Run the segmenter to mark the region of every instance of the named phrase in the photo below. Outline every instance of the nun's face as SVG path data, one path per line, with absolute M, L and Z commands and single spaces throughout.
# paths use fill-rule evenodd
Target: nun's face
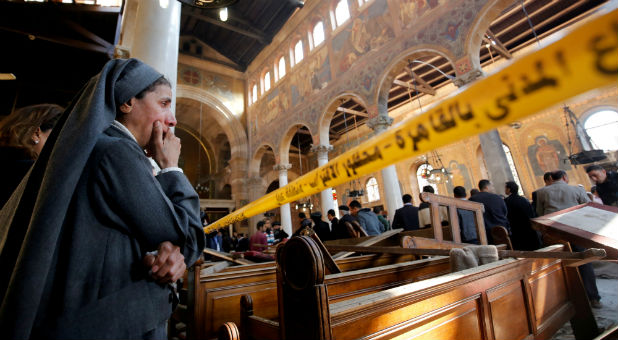
M 141 147 L 146 147 L 150 142 L 154 124 L 158 120 L 163 128 L 163 136 L 167 133 L 170 127 L 174 127 L 177 122 L 171 110 L 172 96 L 172 92 L 170 87 L 166 85 L 158 85 L 152 92 L 148 92 L 144 97 L 140 99 L 132 98 L 130 101 L 131 105 L 130 110 L 123 115 L 122 123 L 128 128 L 135 137 Z

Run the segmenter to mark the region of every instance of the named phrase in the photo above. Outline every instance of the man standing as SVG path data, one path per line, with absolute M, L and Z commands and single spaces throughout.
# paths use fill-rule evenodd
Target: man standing
M 172 111 L 172 91 L 169 81 L 149 66 L 135 59 L 116 59 L 108 62 L 97 76 L 93 77 L 62 116 L 31 171 L 0 213 L 2 236 L 0 293 L 2 297 L 0 327 L 4 338 L 140 338 L 158 339 L 167 337 L 165 329 L 176 295 L 169 288 L 201 254 L 205 240 L 199 213 L 199 197 L 179 167 L 180 141 L 170 129 L 177 124 Z M 148 154 L 162 170 L 155 175 Z
M 249 247 L 251 251 L 258 251 L 260 252 L 267 248 L 267 237 L 263 230 L 265 223 L 264 221 L 260 221 L 257 223 L 256 230 L 257 228 L 256 233 L 253 234 L 250 239 L 250 247 Z
M 327 219 L 329 220 L 330 224 L 330 228 L 332 235 L 332 236 L 334 239 L 336 235 L 335 234 L 336 227 L 338 224 L 338 218 L 337 218 L 334 210 L 333 209 L 329 209 L 327 213 Z
M 580 204 L 591 202 L 584 189 L 578 186 L 574 186 L 568 185 L 568 178 L 566 172 L 562 170 L 559 170 L 551 173 L 552 183 L 537 192 L 537 215 L 541 216 L 561 210 Z
M 494 193 L 494 188 L 490 181 L 485 179 L 481 179 L 478 184 L 479 192 L 468 200 L 484 204 L 484 210 L 483 217 L 488 241 L 491 245 L 493 241 L 491 233 L 491 229 L 496 226 L 503 226 L 510 233 L 510 229 L 507 217 L 507 207 L 502 197 Z
M 542 191 L 543 189 L 552 183 L 552 179 L 551 172 L 548 172 L 544 173 L 543 178 L 544 184 L 545 186 L 536 190 L 537 191 L 532 192 L 532 207 L 535 214 L 537 213 L 537 203 L 538 199 L 537 198 L 538 192 Z
M 370 236 L 380 235 L 381 224 L 376 215 L 368 208 L 362 208 L 361 204 L 356 200 L 350 201 L 350 211 L 353 216 L 357 217 L 359 222 L 361 226 L 366 232 Z
M 462 209 L 457 209 L 457 212 L 460 229 L 461 239 L 463 243 L 479 244 L 476 227 L 475 217 L 475 213 L 473 211 Z M 466 191 L 464 187 L 460 186 L 456 186 L 453 191 L 454 197 L 461 200 L 466 200 Z
M 422 201 L 422 192 L 419 196 L 422 202 L 421 203 L 418 208 L 418 212 L 419 228 L 431 228 L 431 223 L 430 203 Z M 440 206 L 439 210 L 441 225 L 444 226 L 448 226 L 448 209 L 444 206 Z M 423 186 L 423 193 L 429 193 L 434 194 L 435 192 L 434 188 L 429 185 Z
M 507 216 L 511 229 L 513 247 L 518 250 L 535 250 L 541 247 L 539 236 L 536 231 L 532 228 L 530 219 L 535 215 L 531 205 L 526 198 L 518 194 L 519 187 L 513 180 L 505 183 L 505 192 L 507 196 L 504 200 L 506 204 L 508 212 Z
M 590 179 L 596 183 L 596 190 L 604 205 L 618 206 L 618 173 L 611 171 L 607 171 L 599 165 L 592 165 L 585 168 Z
M 403 194 L 402 199 L 404 206 L 396 210 L 395 215 L 393 221 L 393 229 L 403 228 L 405 230 L 415 230 L 419 229 L 419 209 L 412 205 L 412 196 L 408 194 Z
M 339 209 L 339 214 L 341 217 L 337 224 L 333 224 L 332 234 L 333 239 L 337 239 L 348 238 L 352 236 L 348 232 L 347 228 L 345 225 L 346 221 L 351 224 L 357 220 L 350 214 L 350 208 L 346 205 L 341 205 L 337 208 Z
M 559 170 L 551 173 L 553 183 L 545 188 L 537 194 L 538 201 L 537 210 L 537 214 L 541 216 L 578 205 L 591 202 L 584 189 L 578 186 L 574 186 L 568 185 L 568 178 L 566 172 L 562 170 Z M 601 308 L 600 297 L 598 292 L 594 270 L 590 262 L 578 267 L 590 302 L 593 308 Z M 586 249 L 573 244 L 572 249 L 575 251 L 582 251 Z

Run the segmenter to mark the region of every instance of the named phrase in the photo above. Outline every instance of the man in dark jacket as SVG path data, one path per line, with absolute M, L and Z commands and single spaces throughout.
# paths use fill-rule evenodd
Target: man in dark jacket
M 461 239 L 463 243 L 479 244 L 476 227 L 475 217 L 475 213 L 470 210 L 461 209 L 457 209 L 457 212 L 460 229 Z M 466 191 L 464 187 L 460 186 L 456 186 L 453 191 L 454 197 L 461 200 L 466 200 Z
M 419 229 L 419 220 L 418 213 L 419 209 L 412 205 L 412 196 L 408 194 L 404 194 L 402 198 L 404 205 L 403 207 L 396 210 L 395 215 L 393 221 L 393 229 L 403 228 L 405 230 L 414 230 Z
M 618 206 L 618 173 L 611 171 L 607 171 L 599 165 L 592 165 L 587 167 L 586 168 L 586 172 L 591 180 L 596 183 L 596 189 L 599 196 L 605 205 Z
M 312 220 L 314 224 L 313 228 L 315 232 L 322 241 L 326 241 L 331 239 L 331 231 L 328 223 L 322 221 L 322 213 L 318 211 L 314 212 L 313 211 L 310 215 Z
M 332 235 L 332 239 L 337 239 L 348 238 L 352 236 L 348 232 L 347 228 L 345 225 L 346 222 L 349 222 L 351 224 L 356 221 L 357 222 L 356 218 L 353 217 L 350 213 L 350 208 L 346 205 L 341 205 L 338 207 L 339 211 L 340 218 L 337 224 L 333 224 Z
M 491 229 L 496 226 L 504 226 L 510 233 L 510 229 L 507 217 L 507 208 L 505 203 L 501 196 L 493 193 L 494 189 L 490 181 L 485 179 L 479 181 L 478 187 L 480 192 L 469 199 L 471 201 L 483 203 L 485 210 L 483 215 L 487 239 L 491 245 L 493 241 L 491 234 Z
M 519 187 L 513 180 L 505 183 L 505 192 L 508 196 L 504 199 L 508 212 L 507 216 L 511 230 L 513 247 L 517 250 L 535 250 L 541 247 L 540 239 L 538 233 L 532 228 L 530 219 L 534 217 L 534 212 L 530 203 L 526 198 L 518 194 Z

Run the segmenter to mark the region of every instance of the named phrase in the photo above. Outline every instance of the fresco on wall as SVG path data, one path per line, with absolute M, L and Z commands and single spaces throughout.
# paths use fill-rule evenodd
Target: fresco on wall
M 179 72 L 180 76 L 180 83 L 181 83 L 193 86 L 198 86 L 201 84 L 202 78 L 201 72 L 197 69 L 189 67 L 185 67 L 187 68 L 184 68 Z
M 265 124 L 272 122 L 279 112 L 285 112 L 289 107 L 289 102 L 287 94 L 285 90 L 281 87 L 278 87 L 272 90 L 271 90 L 267 97 L 267 110 L 263 113 L 265 114 L 260 120 Z
M 452 195 L 454 187 L 458 186 L 462 186 L 468 190 L 473 188 L 472 182 L 467 167 L 463 164 L 459 163 L 455 160 L 450 161 L 447 170 L 451 173 L 451 178 L 446 184 L 448 191 L 445 195 L 449 196 Z
M 400 7 L 399 18 L 405 28 L 410 28 L 414 23 L 414 19 L 423 16 L 427 12 L 439 6 L 442 1 L 438 0 L 401 0 Z
M 534 144 L 528 146 L 528 157 L 532 168 L 536 176 L 542 176 L 545 172 L 559 170 L 571 170 L 571 166 L 568 160 L 568 156 L 559 140 L 555 139 L 550 139 L 545 135 L 540 135 L 535 137 Z
M 390 18 L 387 1 L 376 1 L 374 4 L 354 18 L 351 23 L 347 23 L 347 26 L 333 38 L 332 43 L 334 53 L 333 60 L 337 74 L 343 73 L 351 67 L 359 57 L 372 50 L 376 50 L 394 38 L 394 32 Z
M 295 106 L 303 101 L 309 95 L 326 87 L 331 80 L 330 63 L 327 47 L 322 46 L 309 58 L 300 62 L 305 64 L 290 74 L 288 81 L 290 85 L 291 101 L 291 105 Z

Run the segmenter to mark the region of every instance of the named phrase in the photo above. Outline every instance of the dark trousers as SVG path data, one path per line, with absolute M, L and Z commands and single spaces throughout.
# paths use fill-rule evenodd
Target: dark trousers
M 143 338 L 141 339 L 148 340 L 166 340 L 168 339 L 167 328 L 167 321 L 164 321 L 163 323 L 158 326 L 154 329 L 149 331 L 141 337 Z
M 587 263 L 578 267 L 584 286 L 590 301 L 596 300 L 600 300 L 600 296 L 598 292 L 594 270 L 591 263 Z M 585 250 L 586 248 L 574 245 L 572 245 L 573 252 L 574 251 L 580 252 Z

